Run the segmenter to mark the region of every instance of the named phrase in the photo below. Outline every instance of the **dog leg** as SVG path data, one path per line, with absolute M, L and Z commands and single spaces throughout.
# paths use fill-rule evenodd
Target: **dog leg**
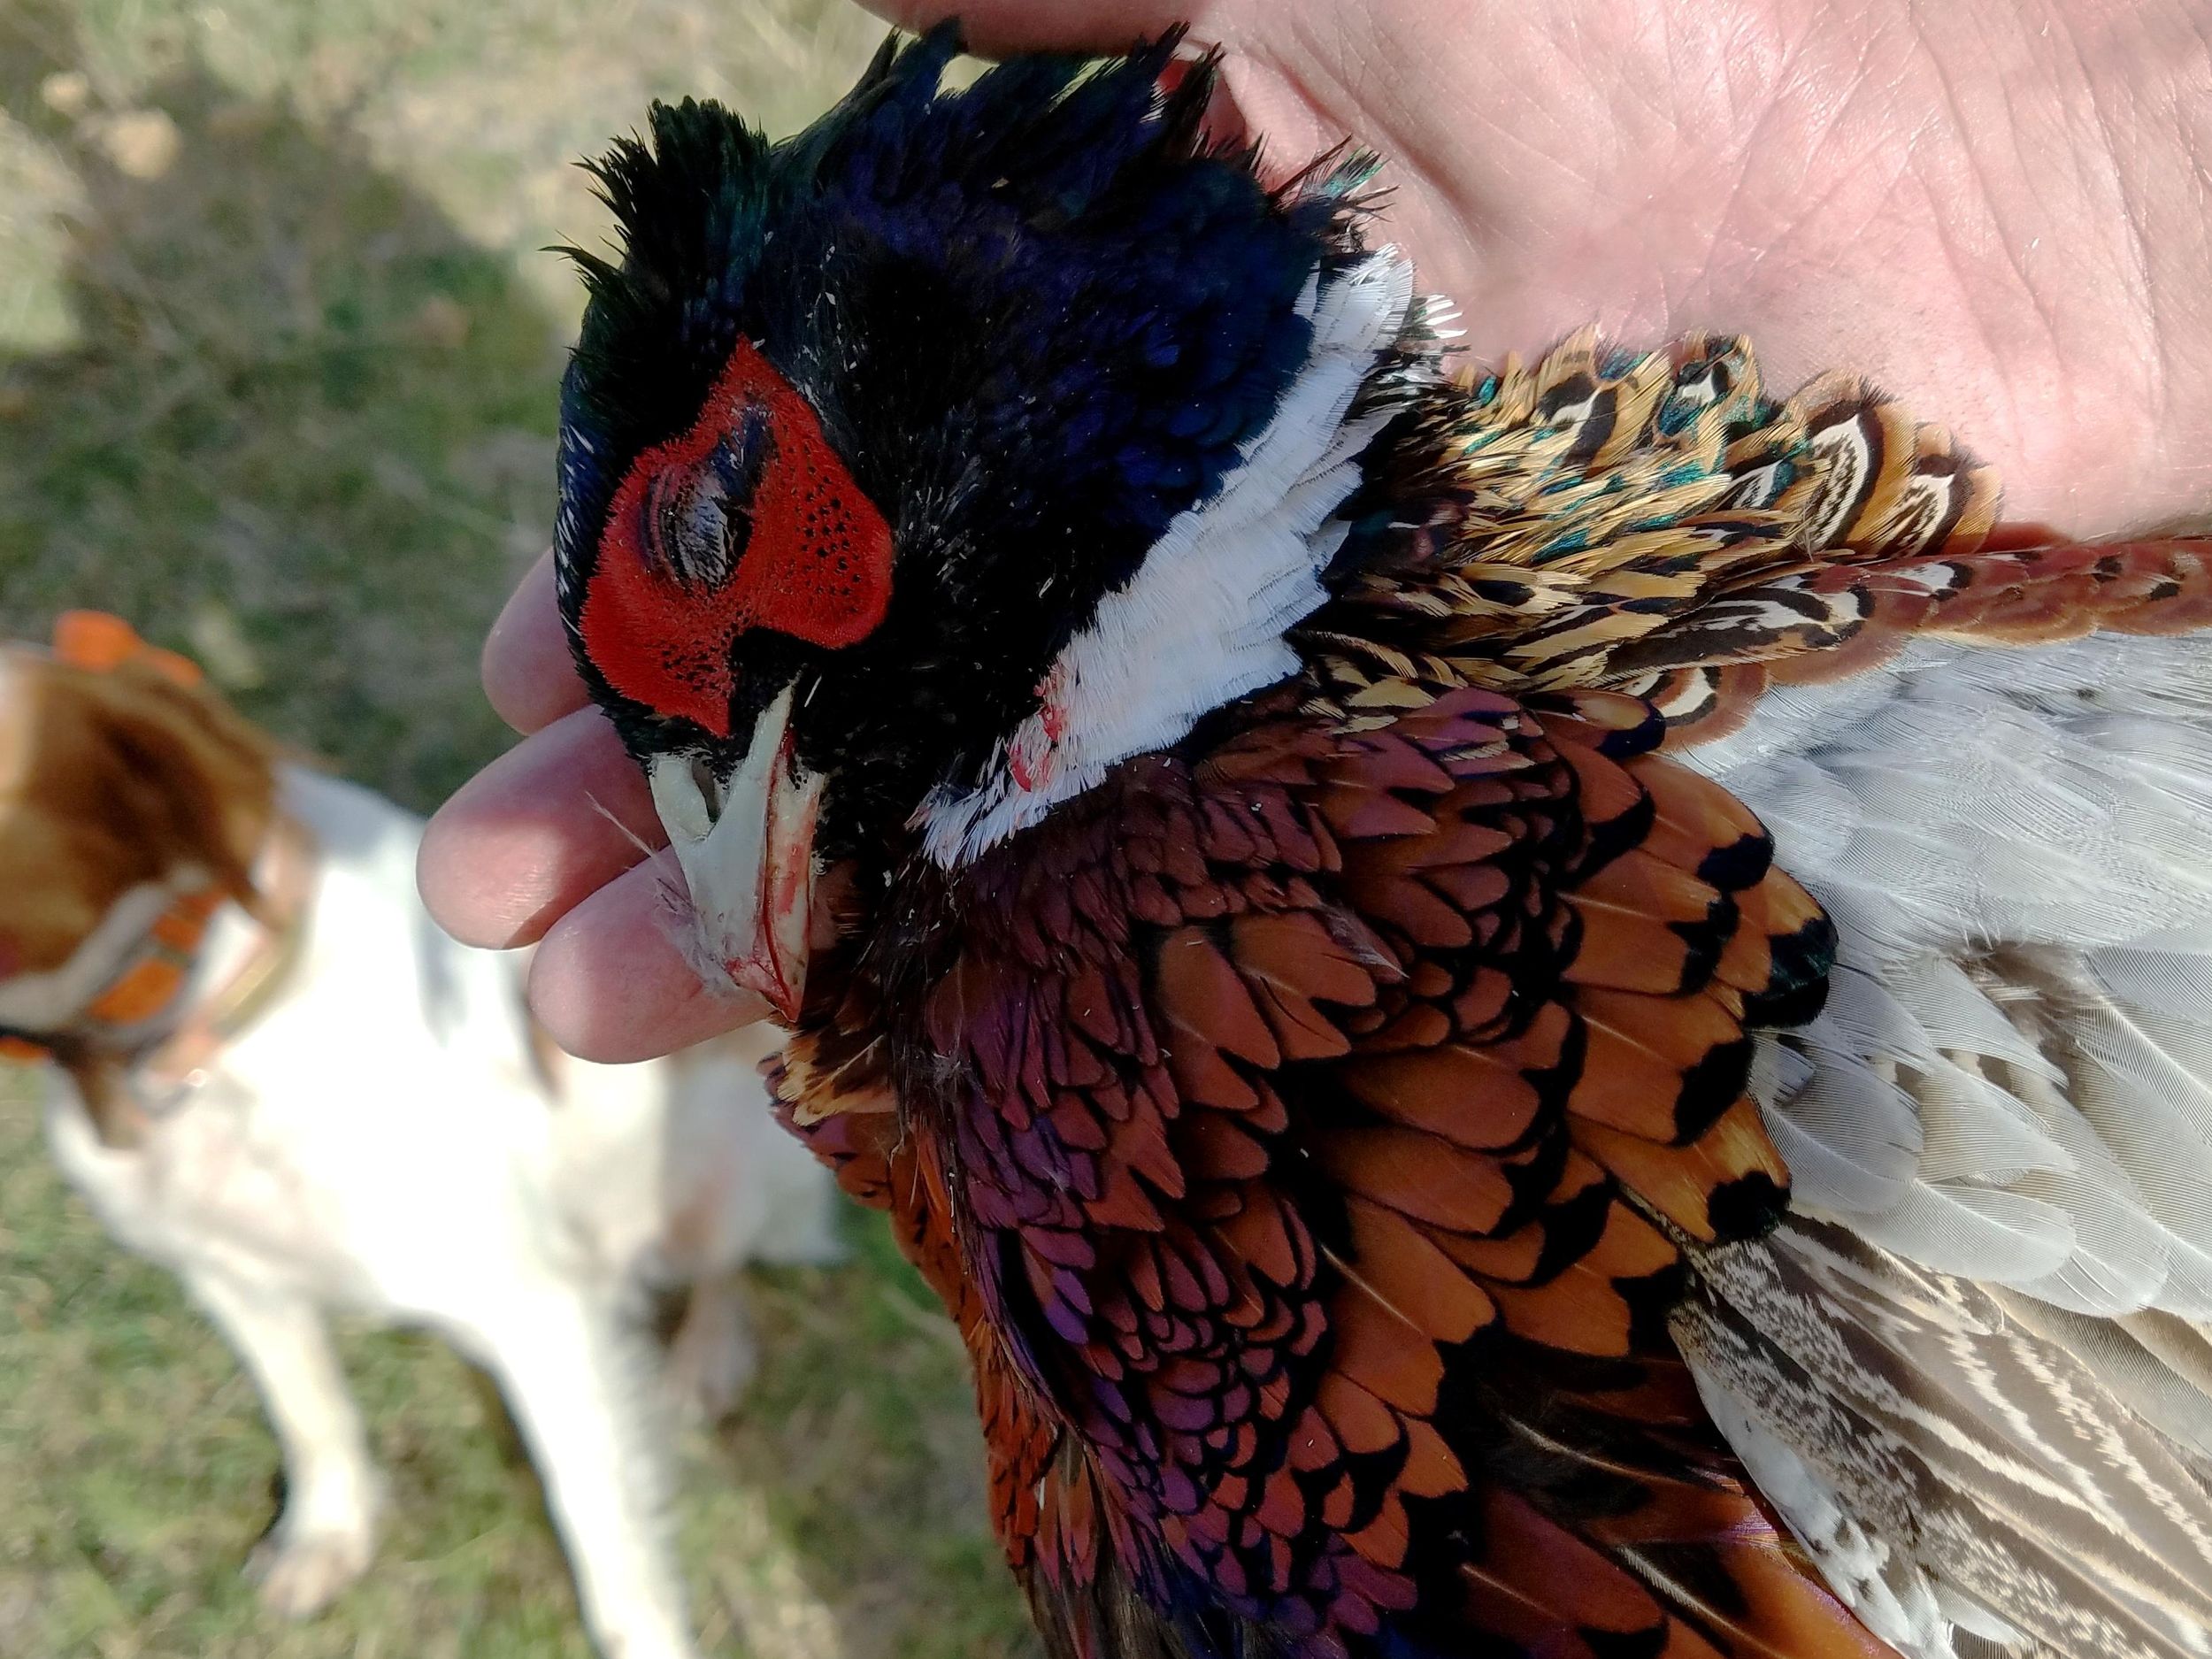
M 671 1343 L 666 1370 L 666 1390 L 678 1413 L 689 1421 L 718 1424 L 734 1412 L 757 1368 L 757 1357 L 752 1337 L 742 1273 L 732 1272 L 708 1277 L 690 1287 L 685 1313 Z
M 555 1524 L 565 1543 L 588 1627 L 604 1659 L 693 1659 L 680 1580 L 662 1534 L 658 1461 L 652 1440 L 650 1369 L 611 1296 L 549 1286 L 509 1297 L 495 1320 L 475 1327 L 533 1455 Z
M 191 1295 L 216 1323 L 252 1377 L 281 1447 L 286 1491 L 281 1514 L 247 1565 L 267 1606 L 288 1617 L 305 1617 L 320 1610 L 362 1573 L 373 1555 L 382 1486 L 369 1455 L 364 1429 L 320 1314 L 311 1302 L 288 1291 L 245 1282 L 229 1274 L 194 1271 L 187 1277 Z

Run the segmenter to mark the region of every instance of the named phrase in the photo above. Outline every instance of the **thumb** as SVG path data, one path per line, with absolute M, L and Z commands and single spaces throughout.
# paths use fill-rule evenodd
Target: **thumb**
M 1213 44 L 1206 26 L 1208 13 L 1220 10 L 1200 0 L 860 0 L 863 5 L 899 27 L 919 32 L 949 18 L 957 18 L 969 50 L 985 57 L 1003 57 L 1022 51 L 1119 52 L 1182 23 L 1191 27 L 1196 44 Z M 1215 142 L 1232 142 L 1247 136 L 1248 127 L 1225 75 L 1217 83 L 1202 122 L 1208 137 Z M 1175 86 L 1194 60 L 1179 56 L 1161 78 L 1164 88 Z
M 1217 9 L 1197 0 L 861 0 L 867 8 L 897 26 L 919 32 L 949 17 L 958 18 L 971 50 L 989 57 L 1024 51 L 1119 51 L 1139 40 L 1156 36 L 1172 25 L 1186 22 L 1203 39 L 1207 12 Z

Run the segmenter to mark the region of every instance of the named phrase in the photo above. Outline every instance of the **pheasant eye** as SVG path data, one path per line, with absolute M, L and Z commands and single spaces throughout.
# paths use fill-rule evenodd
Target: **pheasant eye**
M 774 440 L 764 407 L 749 403 L 740 414 L 737 429 L 721 436 L 701 466 L 671 467 L 647 477 L 637 531 L 641 549 L 676 580 L 694 587 L 716 587 L 729 580 L 750 538 L 753 503 L 764 464 L 773 452 Z
M 658 712 L 691 720 L 718 738 L 730 736 L 734 646 L 747 629 L 769 629 L 826 649 L 853 645 L 874 631 L 889 603 L 892 547 L 889 526 L 829 445 L 813 410 L 749 341 L 741 341 L 689 432 L 640 454 L 614 495 L 579 616 L 582 649 L 614 692 Z

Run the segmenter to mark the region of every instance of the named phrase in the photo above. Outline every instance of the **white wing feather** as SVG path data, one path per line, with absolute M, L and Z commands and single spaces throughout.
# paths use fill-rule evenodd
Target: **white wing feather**
M 1684 755 L 1762 816 L 1785 863 L 1839 925 L 1839 963 L 1823 1015 L 1801 1030 L 1763 1039 L 1752 1078 L 1802 1211 L 1858 1241 L 1827 1248 L 1793 1222 L 1772 1240 L 1708 1262 L 1708 1301 L 1678 1315 L 1675 1329 L 1714 1419 L 1847 1603 L 1912 1659 L 2212 1652 L 2203 1586 L 2212 1586 L 2212 649 L 2198 640 L 2096 637 L 2035 649 L 1921 642 L 1877 671 L 1834 684 L 1771 690 L 1740 733 Z
M 1828 908 L 1839 925 L 1840 967 L 1822 1018 L 1786 1040 L 1809 1064 L 1793 1086 L 1770 1064 L 1764 1103 L 1797 1175 L 1799 1202 L 1916 1263 L 2021 1290 L 2075 1311 L 2108 1317 L 2147 1310 L 2212 1317 L 2212 649 L 2194 641 L 2096 637 L 2032 650 L 1924 642 L 1857 680 L 1770 692 L 1741 734 L 1686 754 L 1768 821 L 1786 864 Z M 1901 1094 L 1918 1125 L 1916 1170 L 1901 1190 L 1894 1162 L 1870 1164 L 1866 1148 L 1902 1144 L 1895 1097 L 1869 1089 L 1869 1067 Z

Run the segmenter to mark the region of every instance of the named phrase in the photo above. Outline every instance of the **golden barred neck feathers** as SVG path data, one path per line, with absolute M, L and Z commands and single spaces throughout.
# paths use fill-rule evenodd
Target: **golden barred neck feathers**
M 1394 498 L 1436 501 L 1434 514 L 1408 537 L 1406 551 L 1365 572 L 1309 634 L 1326 679 L 1353 709 L 1387 707 L 1419 694 L 1389 681 L 1529 690 L 1621 684 L 1638 642 L 1671 631 L 1717 598 L 1832 563 L 1866 564 L 1975 550 L 1995 520 L 1994 473 L 1956 449 L 1942 428 L 1916 422 L 1856 378 L 1826 375 L 1784 403 L 1769 396 L 1747 341 L 1702 335 L 1642 357 L 1605 349 L 1586 329 L 1531 366 L 1512 357 L 1496 373 L 1465 373 L 1433 395 L 1388 480 Z

